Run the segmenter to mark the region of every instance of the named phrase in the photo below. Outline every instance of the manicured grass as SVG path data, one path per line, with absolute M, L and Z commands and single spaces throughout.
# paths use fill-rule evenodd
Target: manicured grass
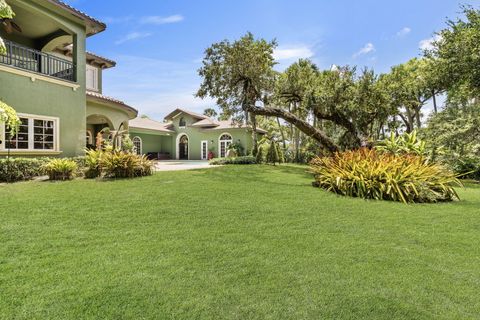
M 480 187 L 471 185 L 460 192 L 462 202 L 427 205 L 408 205 L 343 198 L 313 187 L 304 167 L 236 166 L 194 171 L 163 172 L 147 178 L 104 182 L 80 180 L 60 183 L 34 182 L 0 186 L 0 319 L 353 319 L 474 319 L 480 316 Z

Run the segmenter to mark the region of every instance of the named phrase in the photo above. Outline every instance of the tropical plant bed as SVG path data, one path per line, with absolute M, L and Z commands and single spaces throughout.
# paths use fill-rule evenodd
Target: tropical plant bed
M 305 166 L 253 166 L 227 166 L 204 170 L 165 172 L 133 180 L 108 180 L 101 183 L 83 179 L 57 183 L 25 182 L 0 186 L 0 319 L 358 319 L 475 319 L 480 313 L 480 293 L 478 286 L 480 275 L 480 236 L 479 227 L 480 185 L 457 189 L 462 201 L 436 204 L 405 205 L 401 203 L 342 197 L 311 186 L 312 177 Z

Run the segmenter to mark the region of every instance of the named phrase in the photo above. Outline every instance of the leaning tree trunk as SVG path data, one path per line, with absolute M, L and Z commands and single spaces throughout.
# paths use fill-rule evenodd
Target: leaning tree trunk
M 321 130 L 314 127 L 306 121 L 301 119 L 295 115 L 283 109 L 278 108 L 266 107 L 250 106 L 249 111 L 253 114 L 257 115 L 261 115 L 272 116 L 280 118 L 286 121 L 296 128 L 315 140 L 322 146 L 326 149 L 331 152 L 335 152 L 339 150 L 339 149 L 335 142 L 330 138 Z

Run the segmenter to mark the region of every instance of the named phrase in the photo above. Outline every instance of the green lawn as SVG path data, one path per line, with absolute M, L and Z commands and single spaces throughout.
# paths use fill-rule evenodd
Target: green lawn
M 0 186 L 0 319 L 329 319 L 478 319 L 480 315 L 480 187 L 475 185 L 459 191 L 462 201 L 448 204 L 414 205 L 343 198 L 312 187 L 311 178 L 302 167 L 237 166 L 185 172 L 163 172 L 147 178 L 104 182 L 83 180 L 62 183 L 32 182 Z

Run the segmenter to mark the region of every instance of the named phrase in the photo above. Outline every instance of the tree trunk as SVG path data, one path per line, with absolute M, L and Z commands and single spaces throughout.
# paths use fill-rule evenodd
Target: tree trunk
M 255 113 L 250 115 L 252 127 L 252 131 L 253 147 L 252 154 L 256 156 L 256 155 L 258 151 L 258 147 L 257 130 L 257 125 Z
M 416 108 L 415 109 L 415 117 L 417 129 L 421 129 L 421 118 L 420 113 L 421 109 L 422 108 L 418 107 Z
M 335 152 L 339 150 L 338 146 L 336 145 L 334 141 L 327 136 L 323 131 L 318 129 L 314 127 L 306 121 L 301 119 L 295 115 L 283 109 L 278 108 L 266 107 L 250 106 L 249 109 L 250 112 L 256 115 L 261 115 L 272 116 L 280 118 L 288 122 L 293 126 L 318 142 L 322 146 L 331 152 Z
M 433 101 L 434 113 L 437 114 L 438 112 L 436 97 L 436 95 L 434 90 L 432 90 L 432 97 Z
M 276 117 L 277 123 L 278 124 L 281 135 L 282 136 L 283 146 L 284 152 L 286 149 L 286 140 L 284 131 L 280 123 L 280 118 L 278 117 Z

